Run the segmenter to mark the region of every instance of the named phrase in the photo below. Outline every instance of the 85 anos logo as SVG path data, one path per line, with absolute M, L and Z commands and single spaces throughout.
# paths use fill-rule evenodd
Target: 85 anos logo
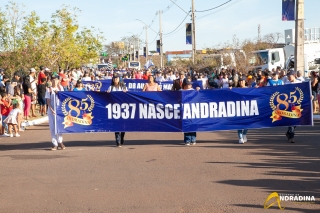
M 277 92 L 272 95 L 270 99 L 270 106 L 273 110 L 272 115 L 270 118 L 272 118 L 272 123 L 277 121 L 282 120 L 282 117 L 296 119 L 301 117 L 301 112 L 304 110 L 301 108 L 301 104 L 304 98 L 304 95 L 301 89 L 295 86 L 295 90 L 291 92 L 287 93 L 281 93 Z
M 65 117 L 64 118 L 64 128 L 67 128 L 73 126 L 74 122 L 75 124 L 84 125 L 90 125 L 92 124 L 92 120 L 94 117 L 92 116 L 92 112 L 94 108 L 95 104 L 94 100 L 91 95 L 87 95 L 87 97 L 83 99 L 79 100 L 73 99 L 69 97 L 65 99 L 62 103 L 62 111 Z

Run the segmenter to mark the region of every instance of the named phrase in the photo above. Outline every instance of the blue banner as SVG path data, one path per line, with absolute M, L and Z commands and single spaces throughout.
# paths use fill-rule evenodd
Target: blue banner
M 191 23 L 186 23 L 186 42 L 187 46 L 188 44 L 192 44 L 192 27 Z
M 295 0 L 282 0 L 282 21 L 294 21 L 295 19 Z
M 99 91 L 103 92 L 107 91 L 111 84 L 111 79 L 107 79 L 109 80 L 91 81 L 83 81 L 83 83 L 87 91 Z M 139 92 L 137 91 L 142 91 L 144 86 L 148 81 L 147 80 L 135 79 L 123 79 L 123 80 L 129 91 L 134 91 Z M 158 83 L 160 87 L 163 91 L 167 90 L 171 90 L 173 83 L 173 81 L 164 81 Z M 203 89 L 202 83 L 198 81 L 194 81 L 193 84 L 193 88 L 200 87 L 200 89 Z
M 95 132 L 192 132 L 246 129 L 263 128 L 281 126 L 290 126 L 313 125 L 312 114 L 310 86 L 309 81 L 304 83 L 271 87 L 204 90 L 149 92 L 113 92 L 109 93 L 101 92 L 58 92 L 57 96 L 59 105 L 56 108 L 57 120 L 57 132 L 62 134 L 69 133 Z

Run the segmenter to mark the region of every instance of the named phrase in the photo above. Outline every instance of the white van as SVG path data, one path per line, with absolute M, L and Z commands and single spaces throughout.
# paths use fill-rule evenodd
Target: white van
M 132 62 L 128 62 L 128 68 L 132 68 L 140 70 L 141 69 L 140 64 L 140 62 L 136 61 L 130 61 Z

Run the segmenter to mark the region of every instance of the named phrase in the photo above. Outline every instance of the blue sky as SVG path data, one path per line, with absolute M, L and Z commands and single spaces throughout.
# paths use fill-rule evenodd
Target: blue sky
M 162 10 L 162 26 L 164 34 L 171 32 L 181 23 L 186 16 L 186 14 L 169 0 L 119 0 L 121 1 L 107 0 L 102 1 L 96 0 L 85 1 L 67 0 L 56 0 L 52 1 L 44 0 L 15 0 L 14 2 L 24 4 L 26 13 L 34 11 L 40 16 L 42 20 L 50 20 L 51 15 L 64 4 L 79 8 L 81 11 L 78 18 L 79 25 L 88 27 L 93 26 L 100 29 L 106 39 L 105 43 L 110 43 L 132 34 L 141 35 L 140 39 L 145 40 L 145 31 L 143 31 L 143 24 L 135 19 L 139 19 L 149 25 L 157 32 L 159 31 L 159 16 L 155 16 L 157 11 Z M 197 49 L 210 48 L 222 43 L 232 40 L 234 34 L 240 39 L 253 38 L 257 37 L 259 23 L 261 27 L 261 35 L 277 32 L 284 34 L 284 30 L 294 28 L 294 21 L 286 22 L 281 21 L 281 0 L 232 0 L 231 2 L 217 9 L 207 12 L 196 14 L 196 39 Z M 185 45 L 185 23 L 192 22 L 188 16 L 178 30 L 172 34 L 163 36 L 163 45 L 164 51 L 183 50 L 191 50 L 191 45 Z M 305 0 L 305 28 L 309 28 L 320 27 L 319 21 L 320 15 L 318 11 L 320 7 L 320 0 Z M 199 11 L 209 9 L 219 5 L 228 0 L 195 0 L 195 8 Z M 149 43 L 149 50 L 156 50 L 156 45 L 155 38 L 158 36 L 150 28 L 148 31 Z M 175 3 L 179 5 L 182 9 L 188 12 L 191 8 L 191 0 L 176 0 Z M 2 0 L 0 6 L 3 10 L 7 2 Z

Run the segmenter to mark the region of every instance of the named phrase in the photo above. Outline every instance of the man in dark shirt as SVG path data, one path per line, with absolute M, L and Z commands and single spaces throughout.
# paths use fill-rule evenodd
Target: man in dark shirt
M 37 84 L 37 88 L 38 94 L 37 92 L 38 104 L 40 105 L 40 109 L 39 111 L 42 117 L 43 116 L 46 114 L 46 101 L 45 97 L 46 89 L 46 78 L 42 78 L 41 81 L 41 82 L 38 86 Z

